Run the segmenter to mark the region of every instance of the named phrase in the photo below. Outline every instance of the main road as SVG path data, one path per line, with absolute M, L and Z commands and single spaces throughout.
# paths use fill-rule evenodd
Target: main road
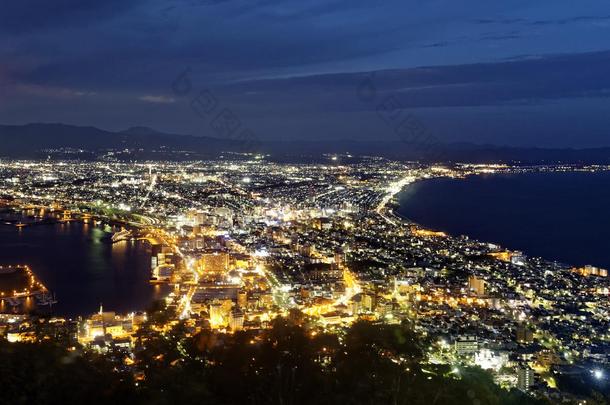
M 387 222 L 395 227 L 397 224 L 396 222 L 388 217 L 385 212 L 386 210 L 386 206 L 391 199 L 397 194 L 407 185 L 413 183 L 416 179 L 416 177 L 412 175 L 408 175 L 395 182 L 391 183 L 385 190 L 385 194 L 377 207 L 375 211 Z

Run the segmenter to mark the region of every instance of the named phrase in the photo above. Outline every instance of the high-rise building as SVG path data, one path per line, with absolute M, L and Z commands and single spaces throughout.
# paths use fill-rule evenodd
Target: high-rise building
M 233 331 L 237 331 L 243 329 L 244 319 L 244 313 L 236 309 L 235 309 L 230 312 L 229 319 L 229 326 Z
M 534 371 L 526 365 L 522 365 L 517 368 L 517 388 L 523 391 L 528 391 L 530 387 L 534 384 Z
M 373 295 L 369 294 L 362 294 L 361 307 L 365 312 L 372 312 L 374 304 L 374 299 Z
M 213 328 L 216 327 L 226 326 L 230 319 L 230 314 L 232 306 L 232 301 L 227 299 L 224 300 L 218 299 L 212 301 L 209 306 L 209 317 L 210 323 Z

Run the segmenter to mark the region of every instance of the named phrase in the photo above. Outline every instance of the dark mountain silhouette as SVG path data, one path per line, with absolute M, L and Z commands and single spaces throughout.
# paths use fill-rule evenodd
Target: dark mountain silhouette
M 456 144 L 421 144 L 401 142 L 383 142 L 340 140 L 316 141 L 277 141 L 255 142 L 231 138 L 227 139 L 163 133 L 147 127 L 134 127 L 118 132 L 112 132 L 89 126 L 76 126 L 57 123 L 35 123 L 24 125 L 0 125 L 0 157 L 20 158 L 63 157 L 93 159 L 109 151 L 123 151 L 117 158 L 142 159 L 163 158 L 177 160 L 215 157 L 224 152 L 261 152 L 273 154 L 279 158 L 301 158 L 305 156 L 318 156 L 325 153 L 350 153 L 354 155 L 377 155 L 396 159 L 411 160 L 479 162 L 566 163 L 610 163 L 610 148 L 566 149 L 522 148 L 462 143 Z
M 36 123 L 18 126 L 0 125 L 0 156 L 15 157 L 37 157 L 62 149 L 81 149 L 93 155 L 109 150 L 120 150 L 131 149 L 144 152 L 159 151 L 191 151 L 207 155 L 214 155 L 224 150 L 239 150 L 239 142 L 234 140 L 225 140 L 216 138 L 179 135 L 162 133 L 146 127 L 134 127 L 118 132 L 110 132 L 93 127 L 75 126 L 56 123 Z

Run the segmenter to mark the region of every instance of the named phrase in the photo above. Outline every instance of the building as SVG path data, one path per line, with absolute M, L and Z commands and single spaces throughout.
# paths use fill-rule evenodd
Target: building
M 245 309 L 247 306 L 248 296 L 247 291 L 241 290 L 240 290 L 237 295 L 237 306 L 241 309 Z
M 174 266 L 172 265 L 160 265 L 156 267 L 155 267 L 153 271 L 151 281 L 169 281 L 171 278 L 174 272 Z
M 455 351 L 458 356 L 471 356 L 475 354 L 478 350 L 478 341 L 476 336 L 467 335 L 465 336 L 460 336 L 456 339 L 455 344 Z
M 525 266 L 527 262 L 527 258 L 522 252 L 518 251 L 515 251 L 511 257 L 510 262 L 514 265 L 521 266 Z
M 600 268 L 590 265 L 586 265 L 586 266 L 579 268 L 575 268 L 571 270 L 576 273 L 586 277 L 590 276 L 607 277 L 609 272 L 605 269 Z
M 319 218 L 315 218 L 313 221 L 312 226 L 314 229 L 323 230 L 330 230 L 332 227 L 332 220 L 329 218 L 325 217 L 321 217 Z
M 474 291 L 474 293 L 478 296 L 484 296 L 486 289 L 485 291 L 486 284 L 485 280 L 477 278 L 476 276 L 470 276 L 468 282 L 469 290 Z
M 236 309 L 235 309 L 230 312 L 229 317 L 229 327 L 230 327 L 232 331 L 237 331 L 243 329 L 244 319 L 244 313 Z
M 151 269 L 152 269 L 156 268 L 159 264 L 159 259 L 158 255 L 163 253 L 162 252 L 162 245 L 158 244 L 151 244 Z
M 308 280 L 322 281 L 325 280 L 337 280 L 343 278 L 343 270 L 337 266 L 325 263 L 309 263 L 304 268 L 304 272 Z
M 526 344 L 528 343 L 532 343 L 534 339 L 533 331 L 530 327 L 529 325 L 522 323 L 517 326 L 516 333 L 516 339 L 518 343 Z
M 129 338 L 145 318 L 144 314 L 133 315 L 121 316 L 112 311 L 104 311 L 100 305 L 100 311 L 84 321 L 82 332 L 78 337 L 80 344 L 89 344 L 96 340 L 104 340 L 109 336 L 112 340 Z
M 210 253 L 204 253 L 200 261 L 200 265 L 204 273 L 213 273 L 220 274 L 224 273 L 228 270 L 229 266 L 229 255 L 224 252 L 214 252 Z
M 491 350 L 486 348 L 482 348 L 475 354 L 474 363 L 483 369 L 488 370 L 493 370 L 498 371 L 509 362 L 509 357 L 507 352 L 495 352 Z
M 527 366 L 523 365 L 518 367 L 517 368 L 517 388 L 523 391 L 528 391 L 531 386 L 534 385 L 534 371 Z
M 209 304 L 209 315 L 210 325 L 215 328 L 226 326 L 229 322 L 229 316 L 231 312 L 232 304 L 232 300 L 215 300 Z

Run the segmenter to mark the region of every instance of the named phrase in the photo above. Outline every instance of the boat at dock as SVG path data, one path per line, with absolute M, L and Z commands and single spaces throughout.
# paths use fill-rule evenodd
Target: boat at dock
M 16 307 L 20 305 L 21 305 L 21 300 L 17 298 L 11 297 L 5 299 L 12 307 Z
M 58 302 L 56 299 L 54 293 L 53 295 L 46 293 L 44 293 L 44 294 L 36 296 L 37 305 L 45 306 L 47 305 L 51 306 L 57 303 Z
M 113 234 L 111 238 L 112 243 L 116 243 L 121 241 L 125 241 L 131 239 L 133 236 L 130 230 L 125 230 L 125 229 L 120 231 Z

